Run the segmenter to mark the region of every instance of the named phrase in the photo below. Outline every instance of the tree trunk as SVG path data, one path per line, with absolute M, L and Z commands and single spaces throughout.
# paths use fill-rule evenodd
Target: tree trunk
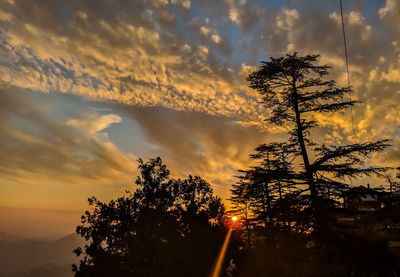
M 316 219 L 316 228 L 319 229 L 322 227 L 320 217 L 320 209 L 318 200 L 318 196 L 315 181 L 314 183 L 313 173 L 311 169 L 307 151 L 305 144 L 301 119 L 298 103 L 298 99 L 297 88 L 294 80 L 292 85 L 292 89 L 294 98 L 293 102 L 296 119 L 297 131 L 297 135 L 302 157 L 303 159 L 306 176 L 310 191 L 310 195 L 312 204 L 312 208 Z
M 250 230 L 248 222 L 248 215 L 247 200 L 245 203 L 245 220 L 246 224 L 247 238 L 247 246 L 250 251 L 251 243 L 250 238 L 251 240 L 250 234 Z

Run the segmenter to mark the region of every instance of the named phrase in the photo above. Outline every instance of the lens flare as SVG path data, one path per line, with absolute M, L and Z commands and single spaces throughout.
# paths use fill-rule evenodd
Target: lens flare
M 239 219 L 235 216 L 233 216 L 232 219 L 233 221 L 237 221 Z
M 232 229 L 229 229 L 226 236 L 221 249 L 211 277 L 219 277 L 222 267 L 225 255 L 228 247 L 232 232 Z

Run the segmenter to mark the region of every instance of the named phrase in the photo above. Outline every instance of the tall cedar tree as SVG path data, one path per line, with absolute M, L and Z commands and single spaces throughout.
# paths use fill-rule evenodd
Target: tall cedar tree
M 334 113 L 343 111 L 347 108 L 354 105 L 357 101 L 345 100 L 345 95 L 351 91 L 351 87 L 337 87 L 335 80 L 323 80 L 322 77 L 328 74 L 329 65 L 318 65 L 319 55 L 313 55 L 299 56 L 295 53 L 261 62 L 260 66 L 252 73 L 247 78 L 250 87 L 257 90 L 263 97 L 263 102 L 268 112 L 267 122 L 273 125 L 286 126 L 290 129 L 288 143 L 293 146 L 292 152 L 297 162 L 297 168 L 301 168 L 296 177 L 299 183 L 305 182 L 309 196 L 311 212 L 314 221 L 313 226 L 315 231 L 324 229 L 324 206 L 333 204 L 331 200 L 337 200 L 339 196 L 348 186 L 349 179 L 356 178 L 362 175 L 378 174 L 385 170 L 384 168 L 365 166 L 364 159 L 375 152 L 384 150 L 389 145 L 387 140 L 380 140 L 376 142 L 359 143 L 342 146 L 334 146 L 318 145 L 310 139 L 310 131 L 319 125 L 314 116 L 321 113 Z

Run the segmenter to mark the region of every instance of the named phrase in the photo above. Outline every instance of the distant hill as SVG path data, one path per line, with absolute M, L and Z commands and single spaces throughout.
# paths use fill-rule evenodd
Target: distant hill
M 83 240 L 80 236 L 73 234 L 61 238 L 53 242 L 48 240 L 34 239 L 29 239 L 4 233 L 0 231 L 0 277 L 32 277 L 36 276 L 47 277 L 56 277 L 72 276 L 71 265 L 79 260 L 72 252 L 75 248 L 84 244 Z
M 24 240 L 24 238 L 20 236 L 8 234 L 0 230 L 0 241 L 19 241 Z
M 71 270 L 71 265 L 66 265 L 62 266 L 53 264 L 45 264 L 47 265 L 42 265 L 34 268 L 26 272 L 18 274 L 7 275 L 6 277 L 71 277 L 73 276 L 73 272 Z

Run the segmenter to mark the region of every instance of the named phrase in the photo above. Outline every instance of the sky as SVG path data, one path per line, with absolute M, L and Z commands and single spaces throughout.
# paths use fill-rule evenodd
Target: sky
M 216 194 L 226 199 L 240 169 L 246 169 L 250 163 L 249 155 L 259 143 L 286 139 L 286 131 L 263 122 L 267 113 L 256 92 L 248 88 L 245 78 L 261 61 L 287 53 L 320 54 L 320 63 L 331 65 L 329 78 L 337 81 L 340 86 L 347 85 L 339 1 L 287 0 L 218 0 L 137 0 L 133 1 L 113 0 L 0 0 L 0 230 L 28 236 L 72 234 L 81 214 L 87 207 L 87 198 L 93 195 L 104 201 L 121 196 L 127 190 L 133 190 L 138 158 L 147 159 L 160 156 L 176 178 L 185 178 L 188 174 L 199 175 L 211 183 Z M 353 109 L 353 125 L 350 110 L 342 114 L 317 116 L 320 127 L 312 133 L 312 139 L 327 144 L 343 144 L 389 138 L 394 146 L 388 151 L 372 157 L 369 164 L 383 166 L 400 166 L 400 0 L 343 0 L 344 16 L 348 47 L 350 77 L 353 90 L 352 98 L 362 102 Z

